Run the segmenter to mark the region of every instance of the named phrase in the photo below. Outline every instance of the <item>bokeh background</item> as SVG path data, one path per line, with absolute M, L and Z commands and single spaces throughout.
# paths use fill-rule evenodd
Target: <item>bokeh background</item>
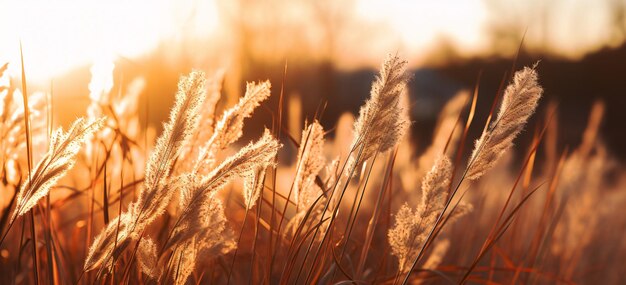
M 311 119 L 317 111 L 324 110 L 321 123 L 330 130 L 344 111 L 356 112 L 369 94 L 370 85 L 386 53 L 396 53 L 408 60 L 414 77 L 410 85 L 414 140 L 416 146 L 427 145 L 437 115 L 445 102 L 459 92 L 479 86 L 478 121 L 483 121 L 501 82 L 509 73 L 514 63 L 517 68 L 539 62 L 538 69 L 546 97 L 539 112 L 545 113 L 548 101 L 558 105 L 560 146 L 578 145 L 592 103 L 599 100 L 605 102 L 606 110 L 601 136 L 615 155 L 623 161 L 626 157 L 626 133 L 623 126 L 626 120 L 626 0 L 557 0 L 553 1 L 471 0 L 464 1 L 348 0 L 203 0 L 17 1 L 1 0 L 0 5 L 0 63 L 9 62 L 9 71 L 18 85 L 20 77 L 20 42 L 22 46 L 29 91 L 51 92 L 56 124 L 64 124 L 84 113 L 89 101 L 89 83 L 94 74 L 113 73 L 112 90 L 124 90 L 135 78 L 143 78 L 144 107 L 141 116 L 147 124 L 158 126 L 169 112 L 179 76 L 195 68 L 214 73 L 224 72 L 222 106 L 229 106 L 243 93 L 246 81 L 271 79 L 274 91 L 271 99 L 245 127 L 257 131 L 261 125 L 270 125 L 281 90 L 291 106 L 301 106 L 302 111 L 289 121 Z

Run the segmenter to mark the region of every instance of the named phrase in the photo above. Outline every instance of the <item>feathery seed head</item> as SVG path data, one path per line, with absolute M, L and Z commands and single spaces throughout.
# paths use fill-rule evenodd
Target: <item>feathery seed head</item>
M 182 154 L 179 160 L 180 164 L 176 166 L 175 170 L 177 175 L 184 173 L 192 172 L 195 165 L 196 161 L 200 155 L 202 147 L 210 140 L 214 133 L 215 112 L 217 107 L 217 104 L 221 96 L 221 83 L 223 80 L 223 72 L 219 72 L 215 75 L 208 78 L 206 85 L 206 97 L 200 109 L 200 117 L 196 124 L 201 124 L 201 126 L 196 126 L 195 131 L 188 145 L 185 146 Z
M 157 252 L 157 248 L 155 243 L 153 239 L 146 237 L 140 240 L 137 252 L 137 262 L 141 271 L 153 279 L 158 278 L 157 265 L 158 259 Z
M 178 156 L 189 137 L 197 126 L 197 122 L 199 113 L 199 108 L 203 103 L 205 90 L 204 86 L 206 81 L 204 73 L 200 71 L 193 71 L 189 76 L 180 78 L 177 91 L 175 105 L 170 113 L 168 122 L 164 124 L 163 132 L 157 140 L 155 149 L 151 154 L 146 167 L 145 176 L 145 182 L 146 188 L 152 188 L 161 182 L 160 180 L 168 176 L 169 172 L 174 161 Z
M 96 120 L 87 120 L 80 118 L 75 121 L 65 134 L 61 127 L 54 131 L 50 138 L 49 147 L 48 151 L 32 171 L 32 175 L 21 188 L 18 194 L 16 207 L 13 215 L 11 221 L 12 222 L 18 217 L 26 213 L 35 206 L 40 199 L 48 194 L 53 185 L 72 168 L 76 160 L 76 156 L 80 149 L 81 145 L 91 134 L 100 129 L 105 119 L 103 118 Z
M 132 214 L 126 212 L 110 221 L 102 232 L 95 238 L 90 247 L 85 261 L 84 268 L 85 271 L 89 271 L 95 269 L 100 266 L 103 266 L 108 269 L 112 267 L 112 261 L 130 244 L 132 232 L 130 227 L 133 219 Z
M 395 226 L 389 230 L 388 235 L 389 242 L 392 250 L 392 254 L 398 258 L 400 271 L 403 272 L 408 261 L 414 260 L 417 256 L 418 252 L 426 241 L 429 233 L 428 229 L 432 228 L 435 224 L 438 217 L 445 207 L 447 191 L 452 173 L 452 164 L 446 156 L 441 156 L 436 161 L 433 167 L 428 173 L 424 179 L 422 185 L 422 197 L 420 203 L 414 211 L 406 202 L 400 209 L 396 215 L 396 219 Z M 461 202 L 450 215 L 449 224 L 463 215 L 471 211 L 471 205 Z
M 298 158 L 297 163 L 298 167 L 294 182 L 294 198 L 298 204 L 300 204 L 299 199 L 301 192 L 307 191 L 307 188 L 312 187 L 315 183 L 315 179 L 317 175 L 325 166 L 324 149 L 324 131 L 322 126 L 316 121 L 315 121 L 302 132 L 302 139 L 298 153 Z
M 407 62 L 402 60 L 398 57 L 389 55 L 383 64 L 379 75 L 376 79 L 372 86 L 370 97 L 364 106 L 360 109 L 359 117 L 354 126 L 354 137 L 352 145 L 353 152 L 350 161 L 350 166 L 354 167 L 371 157 L 377 152 L 384 152 L 396 146 L 408 129 L 410 122 L 401 106 L 400 97 L 410 77 L 406 70 Z M 363 151 L 360 158 L 357 157 L 359 147 L 363 147 Z
M 446 191 L 450 183 L 450 178 L 452 175 L 452 162 L 445 156 L 440 156 L 435 162 L 432 168 L 425 177 L 422 182 L 422 195 L 421 202 L 424 206 L 435 202 L 438 205 L 443 205 L 447 193 Z
M 173 164 L 198 126 L 197 121 L 199 114 L 199 107 L 203 104 L 205 88 L 205 76 L 203 72 L 194 71 L 187 77 L 181 78 L 176 96 L 176 103 L 170 113 L 169 121 L 165 123 L 163 132 L 158 139 L 154 150 L 151 154 L 146 166 L 144 186 L 141 190 L 135 208 L 137 227 L 134 231 L 140 231 L 158 217 L 165 209 L 169 203 L 176 187 L 182 183 L 180 177 L 173 179 L 169 177 Z
M 224 149 L 239 139 L 242 135 L 244 120 L 252 115 L 253 111 L 265 100 L 270 96 L 270 91 L 271 85 L 269 81 L 259 82 L 261 83 L 248 82 L 246 92 L 243 98 L 233 107 L 227 110 L 218 122 L 211 138 L 200 149 L 199 156 L 195 164 L 194 172 L 208 173 L 210 167 L 213 163 L 217 151 Z
M 266 168 L 274 164 L 274 158 L 281 145 L 277 140 L 273 138 L 269 131 L 266 129 L 261 139 L 244 147 L 236 154 L 228 158 L 208 174 L 198 181 L 193 175 L 187 176 L 189 178 L 181 180 L 188 181 L 180 188 L 184 190 L 181 194 L 181 207 L 186 214 L 189 210 L 184 210 L 197 208 L 213 199 L 213 194 L 221 189 L 234 178 L 239 177 L 244 179 L 244 184 L 248 185 L 244 190 L 244 194 L 245 200 L 253 203 L 257 201 L 253 198 L 261 189 L 259 176 L 264 174 Z
M 228 178 L 232 176 L 245 177 L 251 177 L 260 169 L 264 169 L 274 164 L 274 158 L 277 152 L 282 146 L 271 134 L 269 130 L 265 129 L 263 136 L 257 142 L 251 143 L 244 147 L 236 154 L 230 157 L 203 179 L 201 185 L 210 185 L 214 188 L 221 188 L 216 185 L 222 185 L 228 182 Z M 217 178 L 220 183 L 215 183 Z
M 537 71 L 533 68 L 525 67 L 523 70 L 516 72 L 513 82 L 506 88 L 500 108 L 496 119 L 492 124 L 481 136 L 476 142 L 474 150 L 470 159 L 470 163 L 466 178 L 470 180 L 475 180 L 479 178 L 487 171 L 494 166 L 498 159 L 513 145 L 513 141 L 517 135 L 521 132 L 529 117 L 533 114 L 542 95 L 543 90 L 538 83 Z
M 205 77 L 202 72 L 194 71 L 187 77 L 182 77 L 179 82 L 175 105 L 171 111 L 168 122 L 164 124 L 164 129 L 156 144 L 155 149 L 151 154 L 146 166 L 144 184 L 139 194 L 137 201 L 130 204 L 127 211 L 121 214 L 120 229 L 118 233 L 117 228 L 118 221 L 111 221 L 104 230 L 100 233 L 92 244 L 85 265 L 85 270 L 89 270 L 108 262 L 114 257 L 122 253 L 126 246 L 141 232 L 163 212 L 169 203 L 173 193 L 172 189 L 180 185 L 182 181 L 181 177 L 170 179 L 169 174 L 176 159 L 197 125 L 198 111 L 204 99 L 204 87 Z M 116 248 L 112 248 L 114 244 L 118 244 Z

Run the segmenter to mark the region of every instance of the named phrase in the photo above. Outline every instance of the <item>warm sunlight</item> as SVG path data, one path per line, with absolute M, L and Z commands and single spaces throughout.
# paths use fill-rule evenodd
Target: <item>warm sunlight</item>
M 358 14 L 365 19 L 385 25 L 389 25 L 394 33 L 399 37 L 406 50 L 415 50 L 432 49 L 440 41 L 446 39 L 463 46 L 468 53 L 477 51 L 484 48 L 485 38 L 482 32 L 486 19 L 486 11 L 482 0 L 456 1 L 452 0 L 434 1 L 415 1 L 393 0 L 389 1 L 359 0 L 356 9 Z
M 90 284 L 157 285 L 418 284 L 624 284 L 626 206 L 626 0 L 15 0 L 0 0 L 0 284 L 27 285 Z
M 110 56 L 133 58 L 143 54 L 155 48 L 160 42 L 177 37 L 180 30 L 192 31 L 196 34 L 209 35 L 216 27 L 218 19 L 214 2 L 200 2 L 196 5 L 195 1 L 153 0 L 138 0 L 132 1 L 118 0 L 100 1 L 94 0 L 76 1 L 72 0 L 50 1 L 26 0 L 22 1 L 2 1 L 0 12 L 0 61 L 10 61 L 10 74 L 19 74 L 19 43 L 22 42 L 24 55 L 29 79 L 36 80 L 45 80 L 79 66 L 91 64 L 95 59 Z M 201 9 L 200 17 L 196 17 L 196 9 Z
M 365 0 L 334 2 L 297 1 L 286 4 L 273 0 L 270 6 L 257 3 L 245 4 L 220 0 L 196 0 L 78 1 L 69 0 L 53 1 L 39 1 L 35 0 L 11 1 L 0 0 L 2 7 L 0 11 L 0 61 L 12 62 L 9 73 L 16 75 L 19 70 L 19 43 L 22 42 L 29 79 L 35 81 L 48 80 L 78 67 L 91 64 L 93 60 L 105 56 L 133 59 L 152 51 L 160 45 L 166 45 L 171 50 L 186 50 L 201 59 L 207 52 L 207 48 L 224 53 L 227 58 L 237 51 L 236 45 L 247 43 L 255 48 L 254 52 L 264 57 L 279 60 L 308 53 L 321 58 L 332 51 L 339 67 L 375 66 L 377 61 L 372 55 L 387 50 L 395 50 L 409 55 L 413 65 L 418 65 L 439 52 L 441 47 L 452 48 L 461 56 L 495 53 L 511 54 L 527 28 L 526 42 L 530 49 L 544 48 L 561 55 L 578 56 L 608 44 L 618 44 L 622 40 L 606 27 L 611 24 L 609 16 L 613 8 L 609 5 L 593 5 L 583 2 L 566 5 L 560 3 L 522 6 L 517 3 L 478 0 L 462 1 L 387 1 Z M 503 46 L 499 32 L 502 28 L 514 31 Z M 300 31 L 297 36 L 280 37 L 292 29 Z M 368 46 L 355 46 L 354 41 L 368 41 Z M 542 18 L 542 9 L 556 14 Z M 268 18 L 262 15 L 275 15 Z

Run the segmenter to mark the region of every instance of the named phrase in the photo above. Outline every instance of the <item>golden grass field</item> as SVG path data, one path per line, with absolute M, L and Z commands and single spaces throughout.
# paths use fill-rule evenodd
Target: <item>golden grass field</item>
M 358 115 L 344 114 L 336 124 L 325 129 L 318 121 L 324 109 L 301 120 L 300 107 L 285 99 L 279 82 L 260 81 L 247 83 L 245 93 L 235 105 L 220 107 L 222 76 L 193 71 L 180 78 L 174 106 L 162 128 L 147 127 L 141 115 L 140 80 L 120 92 L 93 78 L 90 87 L 90 102 L 85 116 L 55 130 L 51 111 L 67 102 L 51 102 L 49 94 L 28 93 L 26 81 L 13 80 L 0 88 L 0 177 L 0 284 L 579 284 L 621 284 L 626 273 L 626 214 L 626 175 L 604 145 L 599 130 L 605 107 L 598 101 L 588 115 L 587 126 L 580 126 L 581 144 L 558 148 L 558 106 L 543 100 L 540 64 L 517 68 L 491 103 L 479 99 L 476 91 L 458 93 L 440 113 L 430 145 L 418 151 L 410 139 L 411 123 L 406 85 L 411 78 L 406 69 L 407 62 L 391 54 L 384 60 Z M 271 109 L 272 123 L 251 141 L 242 138 L 245 124 L 270 96 L 279 97 L 279 109 Z M 492 110 L 486 122 L 473 119 L 477 104 L 490 104 Z M 472 138 L 470 129 L 483 130 L 480 136 Z M 517 144 L 522 135 L 530 143 Z

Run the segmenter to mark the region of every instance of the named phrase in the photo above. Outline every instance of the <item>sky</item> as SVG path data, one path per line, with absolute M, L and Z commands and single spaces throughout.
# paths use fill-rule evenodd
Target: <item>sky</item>
M 429 54 L 437 51 L 442 41 L 452 45 L 461 55 L 468 56 L 494 53 L 494 47 L 489 37 L 493 28 L 511 26 L 521 34 L 526 30 L 530 48 L 549 45 L 552 50 L 565 56 L 577 57 L 606 45 L 615 45 L 619 42 L 611 32 L 609 0 L 555 0 L 546 4 L 539 0 L 516 1 L 474 0 L 459 1 L 451 0 L 427 1 L 388 0 L 384 1 L 366 0 L 355 0 L 337 9 L 349 10 L 336 13 L 340 17 L 350 17 L 350 23 L 342 26 L 345 30 L 335 41 L 338 66 L 352 67 L 364 65 L 377 65 L 382 54 L 395 51 L 402 53 L 415 65 L 419 65 Z M 222 51 L 227 52 L 232 45 L 233 35 L 237 30 L 232 19 L 239 11 L 246 1 L 208 0 L 114 0 L 103 1 L 83 0 L 66 0 L 48 1 L 26 0 L 18 1 L 0 0 L 0 62 L 11 62 L 10 74 L 19 74 L 19 49 L 21 41 L 29 77 L 33 80 L 46 80 L 80 66 L 88 65 L 106 58 L 124 57 L 133 58 L 148 53 L 164 42 L 176 42 L 184 38 L 209 40 L 216 45 L 223 45 Z M 304 53 L 314 53 L 320 40 L 319 18 L 312 0 L 296 0 L 290 1 L 266 0 L 253 5 L 267 5 L 251 21 L 271 21 L 278 17 L 284 18 L 282 26 L 292 23 L 305 34 L 312 34 L 304 40 L 310 48 L 300 48 L 304 44 L 285 45 L 282 40 L 298 36 L 291 31 L 279 35 L 278 44 L 266 44 L 272 51 L 277 47 L 300 50 Z

